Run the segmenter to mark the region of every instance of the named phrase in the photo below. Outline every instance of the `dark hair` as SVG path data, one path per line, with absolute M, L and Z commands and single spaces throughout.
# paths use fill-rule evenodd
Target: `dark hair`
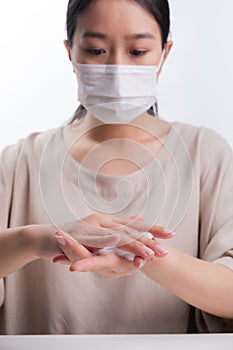
M 167 40 L 170 28 L 170 12 L 169 5 L 167 0 L 133 0 L 145 9 L 154 17 L 158 24 L 160 28 L 162 40 L 162 44 L 164 48 L 164 46 Z M 70 47 L 72 47 L 73 39 L 77 23 L 78 17 L 81 13 L 91 5 L 95 0 L 69 0 L 67 10 L 67 14 L 66 23 L 68 43 Z
M 159 26 L 161 34 L 162 42 L 162 47 L 163 49 L 167 41 L 168 36 L 170 29 L 170 12 L 168 0 L 132 0 L 134 1 L 150 13 L 155 19 Z M 70 47 L 72 47 L 74 34 L 78 20 L 79 15 L 87 9 L 95 0 L 69 0 L 67 10 L 66 26 L 67 32 L 67 41 Z M 81 105 L 75 113 L 73 121 L 76 117 L 76 116 L 84 107 Z M 156 111 L 158 107 L 156 103 Z

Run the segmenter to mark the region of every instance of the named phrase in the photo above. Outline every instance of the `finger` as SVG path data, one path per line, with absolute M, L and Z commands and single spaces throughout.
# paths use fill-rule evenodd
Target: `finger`
M 80 233 L 78 237 L 79 243 L 85 246 L 95 248 L 100 248 L 116 246 L 120 241 L 121 238 L 120 237 L 116 232 L 112 231 L 110 235 L 108 229 L 108 235 L 105 236 L 101 235 L 85 235 L 81 233 Z
M 119 235 L 121 236 L 121 240 L 117 247 L 122 250 L 126 251 L 140 257 L 144 259 L 150 260 L 155 256 L 162 257 L 168 253 L 167 249 L 161 246 L 154 238 L 152 239 L 147 236 L 151 235 L 153 238 L 152 234 L 147 232 L 143 235 L 137 231 L 128 226 L 124 226 L 124 229 L 120 228 L 118 230 Z M 140 237 L 137 236 L 140 234 Z
M 107 253 L 109 254 L 105 254 L 81 260 L 72 264 L 70 268 L 70 271 L 75 272 L 73 271 L 85 272 L 90 271 L 111 270 L 115 270 L 120 273 L 124 272 L 125 271 L 133 270 L 135 269 L 133 263 L 112 253 Z
M 63 254 L 64 255 L 60 254 L 62 255 L 59 255 L 53 258 L 53 263 L 57 263 L 61 264 L 70 265 L 71 263 L 69 259 Z
M 130 227 L 134 229 L 135 230 L 143 232 L 143 233 L 148 232 L 152 233 L 154 237 L 158 238 L 167 239 L 168 239 L 174 236 L 175 235 L 175 231 L 169 231 L 171 232 L 166 231 L 164 227 L 155 225 L 150 225 L 144 222 L 141 221 L 143 220 L 133 220 L 129 218 L 118 218 L 114 219 L 114 221 L 122 225 L 125 225 Z
M 137 220 L 144 221 L 144 216 L 142 215 L 134 215 L 129 217 L 126 219 Z
M 139 239 L 139 243 L 140 242 L 149 249 L 150 249 L 154 252 L 157 257 L 162 257 L 166 255 L 167 255 L 168 251 L 167 248 L 163 247 L 160 243 L 159 244 L 155 238 L 148 238 L 147 236 L 143 236 L 143 237 Z
M 108 221 L 108 225 L 110 229 L 114 228 L 113 233 L 116 229 L 121 239 L 117 247 L 123 247 L 122 251 L 123 250 L 127 252 L 134 254 L 132 255 L 137 255 L 143 258 L 144 259 L 151 259 L 154 255 L 154 251 L 147 247 L 141 242 L 139 242 L 139 240 L 142 235 L 142 233 L 135 230 L 125 225 L 119 225 L 119 222 L 114 221 L 114 217 L 110 217 Z M 133 216 L 133 218 L 139 216 L 137 215 L 138 216 Z M 149 234 L 153 237 L 151 233 Z
M 89 257 L 92 256 L 91 252 L 87 249 L 81 244 L 77 241 L 75 240 L 67 234 L 63 232 L 56 232 L 55 236 L 62 250 L 71 263 L 80 259 L 84 259 Z
M 120 240 L 120 236 L 115 232 L 110 230 L 105 230 L 103 233 L 103 229 L 97 229 L 96 228 L 95 232 L 87 233 L 80 233 L 74 232 L 71 234 L 63 231 L 59 232 L 75 243 L 76 242 L 77 242 L 84 246 L 92 248 L 99 248 L 110 247 L 114 246 L 118 244 Z M 76 240 L 72 235 L 77 236 Z M 101 230 L 102 230 L 102 234 L 101 235 Z
M 121 250 L 128 251 L 132 253 L 141 258 L 148 260 L 152 259 L 154 256 L 161 257 L 165 256 L 168 252 L 167 248 L 164 247 L 153 238 L 153 239 L 147 238 L 149 237 L 143 236 L 145 237 L 140 238 L 140 240 L 135 242 L 132 242 L 129 244 L 124 245 L 120 247 Z
M 135 256 L 134 261 L 134 265 L 136 269 L 141 269 L 147 262 L 148 261 L 137 256 Z
M 152 259 L 155 254 L 154 250 L 147 246 L 142 242 L 138 241 L 134 241 L 129 244 L 124 245 L 120 246 L 119 250 L 125 251 L 137 256 L 141 257 L 143 259 Z

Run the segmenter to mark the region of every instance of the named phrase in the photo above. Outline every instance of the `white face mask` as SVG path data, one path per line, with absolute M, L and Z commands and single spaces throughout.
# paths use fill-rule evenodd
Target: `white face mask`
M 81 104 L 96 118 L 102 122 L 107 124 L 126 123 L 130 122 L 140 115 L 146 112 L 150 107 L 154 105 L 157 99 L 157 75 L 162 63 L 165 51 L 164 50 L 158 66 L 113 65 L 74 64 L 74 68 L 77 76 L 78 86 L 78 98 Z

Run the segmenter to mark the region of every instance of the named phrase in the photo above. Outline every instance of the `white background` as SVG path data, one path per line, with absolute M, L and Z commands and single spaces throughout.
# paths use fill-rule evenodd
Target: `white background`
M 61 125 L 70 117 L 78 104 L 76 100 L 77 92 L 76 81 L 62 41 L 66 38 L 65 27 L 65 17 L 68 0 L 42 0 L 38 1 L 26 0 L 16 0 L 6 1 L 0 0 L 0 46 L 1 50 L 0 71 L 0 116 L 1 120 L 0 137 L 0 150 L 5 146 L 25 137 L 31 132 L 44 130 Z M 207 126 L 219 132 L 233 147 L 233 88 L 233 37 L 232 22 L 233 0 L 170 0 L 172 27 L 174 46 L 169 58 L 164 67 L 160 81 L 159 98 L 160 114 L 167 120 L 171 121 L 175 120 L 191 124 Z

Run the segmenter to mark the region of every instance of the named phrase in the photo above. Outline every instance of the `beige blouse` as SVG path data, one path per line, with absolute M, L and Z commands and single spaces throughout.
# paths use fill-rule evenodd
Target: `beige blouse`
M 188 254 L 215 263 L 219 263 L 233 269 L 233 155 L 231 147 L 221 135 L 211 129 L 173 121 L 171 128 L 159 153 L 143 165 L 141 169 L 124 176 L 113 176 L 97 173 L 84 164 L 79 164 L 68 152 L 72 143 L 80 134 L 80 124 L 74 124 L 43 132 L 29 134 L 27 138 L 7 147 L 2 151 L 0 161 L 0 229 L 32 224 L 59 223 L 76 220 L 96 212 L 113 214 L 120 217 L 128 216 L 140 213 L 144 215 L 146 222 L 164 226 L 178 233 L 167 244 Z M 162 287 L 138 271 L 131 276 L 112 280 L 108 280 L 94 273 L 70 273 L 67 266 L 53 264 L 46 261 L 39 260 L 29 264 L 0 281 L 0 324 L 1 334 L 122 334 L 186 333 L 196 327 L 199 332 L 233 332 L 232 322 L 194 309 Z M 148 153 L 135 145 L 129 149 L 129 155 L 137 154 L 137 159 L 146 160 Z M 101 149 L 95 154 L 102 157 Z

